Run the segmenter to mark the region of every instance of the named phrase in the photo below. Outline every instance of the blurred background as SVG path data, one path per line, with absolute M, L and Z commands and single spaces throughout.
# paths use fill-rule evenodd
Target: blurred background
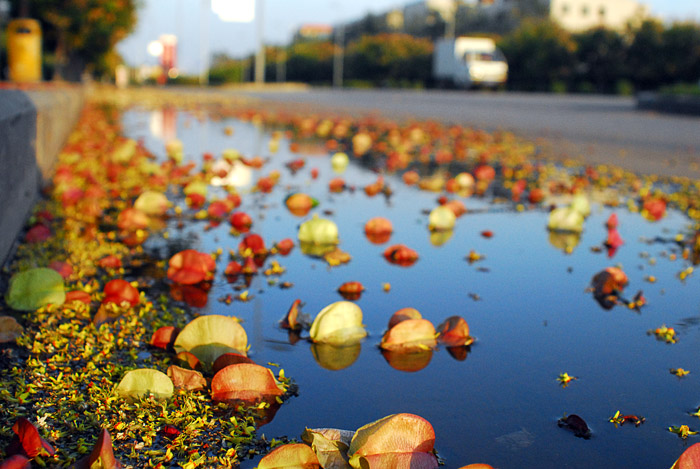
M 357 0 L 349 3 L 336 0 L 77 0 L 0 0 L 0 76 L 11 80 L 13 50 L 24 47 L 39 51 L 32 62 L 40 62 L 39 80 L 85 81 L 92 80 L 115 82 L 121 86 L 140 84 L 212 85 L 296 82 L 319 86 L 354 87 L 431 88 L 446 84 L 435 75 L 434 50 L 438 41 L 463 36 L 490 38 L 508 62 L 507 80 L 494 88 L 524 91 L 594 93 L 630 95 L 645 90 L 673 89 L 696 93 L 700 76 L 700 5 L 697 0 L 457 0 Z

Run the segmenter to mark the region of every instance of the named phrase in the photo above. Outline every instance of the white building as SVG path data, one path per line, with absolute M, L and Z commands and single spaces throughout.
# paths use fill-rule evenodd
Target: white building
M 636 25 L 649 16 L 648 8 L 635 0 L 550 0 L 550 17 L 565 29 L 575 32 L 597 27 L 604 27 L 609 29 L 622 30 L 629 24 Z

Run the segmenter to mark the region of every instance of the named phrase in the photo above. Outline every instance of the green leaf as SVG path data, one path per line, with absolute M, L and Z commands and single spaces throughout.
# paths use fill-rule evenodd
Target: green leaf
M 166 374 L 154 369 L 136 369 L 126 373 L 117 387 L 115 393 L 123 398 L 132 399 L 137 399 L 152 394 L 158 399 L 167 399 L 173 396 L 174 390 L 174 386 L 172 381 Z
M 63 279 L 59 273 L 52 269 L 48 268 L 36 268 L 21 272 L 12 276 L 6 298 L 8 305 L 15 310 L 28 311 L 33 311 L 40 307 L 50 303 L 59 305 L 64 303 L 65 299 L 65 292 Z

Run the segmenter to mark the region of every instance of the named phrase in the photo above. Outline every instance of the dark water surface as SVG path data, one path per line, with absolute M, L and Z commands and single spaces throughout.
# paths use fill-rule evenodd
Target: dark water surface
M 252 173 L 251 184 L 273 169 L 280 169 L 281 180 L 271 194 L 249 194 L 250 186 L 241 188 L 242 207 L 255 220 L 252 229 L 269 243 L 288 237 L 296 240 L 298 224 L 310 217 L 294 217 L 283 204 L 287 194 L 302 190 L 321 202 L 312 212 L 331 219 L 339 226 L 341 248 L 352 255 L 351 263 L 330 269 L 323 260 L 305 256 L 297 246 L 288 257 L 275 257 L 287 270 L 279 279 L 295 284 L 290 290 L 267 284 L 267 276 L 255 276 L 249 290 L 253 300 L 227 305 L 217 299 L 236 293 L 223 277 L 228 255 L 221 256 L 205 313 L 240 316 L 249 339 L 251 356 L 258 364 L 276 363 L 299 385 L 299 396 L 291 398 L 261 430 L 269 439 L 285 435 L 298 439 L 304 428 L 331 427 L 352 430 L 392 413 L 407 412 L 423 416 L 436 431 L 436 449 L 449 469 L 482 461 L 498 468 L 588 468 L 621 467 L 668 468 L 694 438 L 683 441 L 667 428 L 685 424 L 700 430 L 700 420 L 688 414 L 700 405 L 700 291 L 697 273 L 680 282 L 678 273 L 688 267 L 675 244 L 644 241 L 658 237 L 666 240 L 689 230 L 689 220 L 674 211 L 655 224 L 623 208 L 616 209 L 624 243 L 613 259 L 591 250 L 606 238 L 604 223 L 613 209 L 594 204 L 580 242 L 570 255 L 550 243 L 545 210 L 518 212 L 510 205 L 471 198 L 463 200 L 470 212 L 458 219 L 453 236 L 441 246 L 432 245 L 424 212 L 436 206 L 436 194 L 405 186 L 398 176 L 386 176 L 394 196 L 367 197 L 361 189 L 378 175 L 352 162 L 342 177 L 359 190 L 330 195 L 326 183 L 333 177 L 328 154 L 291 154 L 284 138 L 276 155 L 268 152 L 269 133 L 247 122 L 198 120 L 185 113 L 175 113 L 171 131 L 183 142 L 187 157 L 199 163 L 204 152 L 220 155 L 224 149 L 235 148 L 247 156 L 270 156 L 270 162 Z M 436 326 L 452 314 L 465 317 L 476 340 L 465 359 L 454 358 L 443 346 L 424 358 L 422 370 L 411 372 L 398 370 L 384 358 L 378 346 L 391 314 L 401 307 L 415 307 Z M 342 299 L 336 290 L 345 281 L 359 281 L 367 288 L 358 301 L 369 335 L 360 345 L 330 359 L 325 351 L 303 340 L 292 345 L 278 323 L 296 298 L 304 302 L 303 311 L 313 318 L 324 306 Z M 616 264 L 630 277 L 626 297 L 642 289 L 649 303 L 639 313 L 622 306 L 604 311 L 585 290 L 594 274 Z M 129 110 L 122 118 L 127 137 L 142 138 L 148 150 L 164 155 L 163 114 Z M 228 222 L 205 232 L 200 221 L 170 234 L 193 240 L 191 248 L 207 251 L 236 249 L 240 239 L 231 236 Z M 375 215 L 390 218 L 395 230 L 388 244 L 374 245 L 364 237 L 363 224 Z M 418 251 L 420 260 L 410 268 L 391 265 L 382 258 L 384 248 L 401 242 Z M 588 422 L 593 436 L 587 441 L 556 425 L 563 414 L 578 414 Z M 647 417 L 644 425 L 616 427 L 607 420 L 617 411 Z M 678 343 L 665 344 L 646 332 L 665 324 L 678 330 Z M 306 157 L 306 167 L 293 175 L 283 165 L 298 157 Z M 563 371 L 579 378 L 564 389 L 556 378 Z M 470 265 L 464 258 L 472 249 L 486 258 Z M 668 371 L 680 367 L 692 372 L 681 380 Z M 310 168 L 318 168 L 320 177 L 312 182 Z M 495 235 L 489 240 L 479 234 L 490 229 Z M 231 137 L 224 134 L 226 125 L 235 129 Z M 382 283 L 392 284 L 389 293 L 382 290 Z M 656 276 L 656 284 L 645 281 L 648 276 Z

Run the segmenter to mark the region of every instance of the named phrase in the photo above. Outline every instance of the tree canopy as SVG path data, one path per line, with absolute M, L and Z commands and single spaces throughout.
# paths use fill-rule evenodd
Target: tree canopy
M 84 70 L 98 75 L 110 74 L 118 59 L 113 47 L 132 31 L 137 21 L 136 13 L 140 0 L 32 0 L 29 4 L 29 15 L 42 23 L 44 41 L 48 50 L 53 50 L 54 77 L 75 80 L 79 79 Z

